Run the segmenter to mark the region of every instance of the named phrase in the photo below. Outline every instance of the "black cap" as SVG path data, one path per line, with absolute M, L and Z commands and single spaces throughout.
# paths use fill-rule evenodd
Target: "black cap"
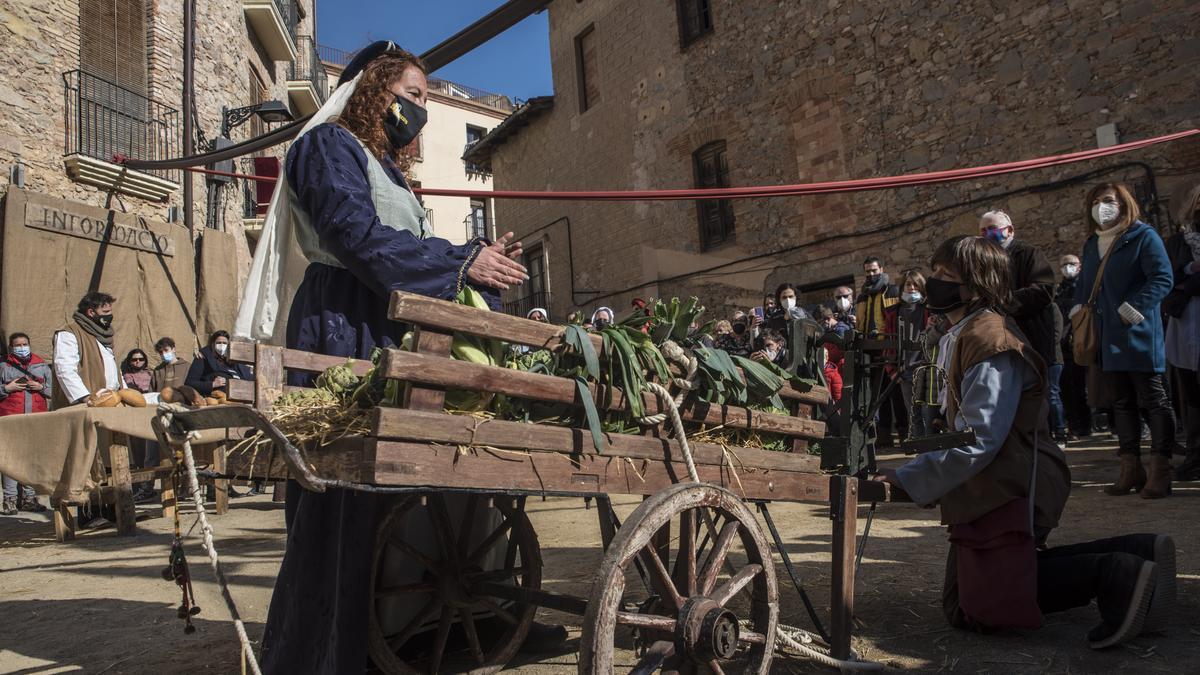
M 337 84 L 340 86 L 353 79 L 373 60 L 391 51 L 404 51 L 393 42 L 388 39 L 374 42 L 356 53 L 352 60 L 347 65 L 340 76 Z

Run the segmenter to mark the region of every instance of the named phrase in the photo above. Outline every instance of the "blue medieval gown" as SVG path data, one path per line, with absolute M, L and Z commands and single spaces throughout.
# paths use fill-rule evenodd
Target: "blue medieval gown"
M 330 355 L 368 359 L 374 347 L 397 347 L 407 327 L 387 319 L 390 291 L 401 290 L 449 300 L 456 295 L 463 265 L 480 240 L 459 246 L 438 238 L 419 238 L 410 231 L 384 226 L 377 214 L 368 177 L 368 160 L 362 145 L 345 128 L 324 123 L 297 139 L 287 154 L 285 166 L 287 180 L 310 219 L 322 249 L 335 257 L 343 267 L 310 263 L 291 306 L 286 335 L 287 347 Z M 262 665 L 264 673 L 362 673 L 366 668 L 371 569 L 376 527 L 394 499 L 387 496 L 333 489 L 321 494 L 305 491 L 289 480 L 286 506 L 287 546 L 276 582 L 262 642 Z M 401 171 L 385 158 L 381 164 L 394 184 L 409 188 Z M 494 310 L 499 308 L 499 295 L 494 290 L 479 288 Z M 308 377 L 291 377 L 291 384 L 307 384 Z

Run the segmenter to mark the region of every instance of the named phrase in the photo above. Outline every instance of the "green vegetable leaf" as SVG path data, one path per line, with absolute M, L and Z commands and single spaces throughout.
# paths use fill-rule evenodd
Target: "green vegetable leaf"
M 591 434 L 594 446 L 597 451 L 602 451 L 603 442 L 602 435 L 602 428 L 595 402 L 592 397 L 586 381 L 581 377 L 576 377 L 575 380 L 578 392 L 584 409 L 588 426 Z

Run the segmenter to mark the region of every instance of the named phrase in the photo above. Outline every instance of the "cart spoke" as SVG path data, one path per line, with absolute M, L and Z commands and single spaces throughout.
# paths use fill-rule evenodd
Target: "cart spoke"
M 509 569 L 493 570 L 472 572 L 463 576 L 476 582 L 493 581 L 505 581 L 514 577 L 525 574 L 526 569 L 523 565 Z
M 519 622 L 516 617 L 498 604 L 487 598 L 478 596 L 474 599 L 496 614 L 501 620 L 510 625 L 515 625 Z
M 443 560 L 447 562 L 457 561 L 458 556 L 453 534 L 453 530 L 447 510 L 444 498 L 439 492 L 429 495 L 428 504 L 429 515 L 433 526 L 434 532 L 443 553 Z
M 766 639 L 764 635 L 755 631 L 743 630 L 739 632 L 738 639 L 740 641 L 755 644 L 765 645 Z
M 623 625 L 627 625 L 639 628 L 645 628 L 673 633 L 676 627 L 676 620 L 669 617 L 631 612 L 617 612 L 617 623 Z
M 676 588 L 685 597 L 690 597 L 696 594 L 697 577 L 696 572 L 696 512 L 692 510 L 686 510 L 680 514 L 680 533 L 678 545 L 678 552 L 674 567 L 673 577 Z
M 467 549 L 470 542 L 470 535 L 475 521 L 474 514 L 477 508 L 477 504 L 479 495 L 471 492 L 468 496 L 462 519 L 462 523 L 459 529 L 458 543 L 458 552 L 459 556 L 463 556 L 467 554 Z
M 425 605 L 405 626 L 400 632 L 389 636 L 385 636 L 386 641 L 393 652 L 399 650 L 423 623 L 434 616 L 440 604 L 439 598 L 435 597 L 431 597 Z
M 722 566 L 740 526 L 739 521 L 731 520 L 723 525 L 703 570 L 700 576 L 699 594 L 707 596 L 711 594 Z
M 763 566 L 756 564 L 749 564 L 741 570 L 727 582 L 714 592 L 710 597 L 720 605 L 724 606 L 758 575 L 763 571 Z
M 648 675 L 657 671 L 662 665 L 665 660 L 674 655 L 675 650 L 673 642 L 664 640 L 656 642 L 649 647 L 633 669 L 629 675 Z
M 468 608 L 460 608 L 458 613 L 472 654 L 477 664 L 482 665 L 484 657 L 474 621 Z
M 430 667 L 430 673 L 438 673 L 444 654 L 452 622 L 454 611 L 448 605 L 443 607 L 431 658 Z
M 667 571 L 652 542 L 642 548 L 638 555 L 647 563 L 651 583 L 661 598 L 672 603 L 675 609 L 681 609 L 684 601 L 675 588 Z
M 420 593 L 431 593 L 436 590 L 433 584 L 423 582 L 419 583 L 407 584 L 382 588 L 376 592 L 376 597 L 387 597 L 407 594 Z
M 499 539 L 512 528 L 515 522 L 515 514 L 506 516 L 499 526 L 482 541 L 479 546 L 474 549 L 469 556 L 466 563 L 468 565 L 475 563 L 492 548 Z
M 707 667 L 713 675 L 724 675 L 724 671 L 717 660 L 713 659 L 706 663 Z
M 407 542 L 399 538 L 400 528 L 395 528 L 388 534 L 388 543 L 410 557 L 414 558 L 431 571 L 437 571 L 441 565 L 426 554 L 418 550 Z

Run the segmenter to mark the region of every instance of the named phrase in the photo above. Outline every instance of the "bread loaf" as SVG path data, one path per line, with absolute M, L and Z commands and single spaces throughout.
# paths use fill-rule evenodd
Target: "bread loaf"
M 135 407 L 146 407 L 147 403 L 143 395 L 139 392 L 133 389 L 126 388 L 118 391 L 117 394 L 121 402 L 128 406 Z
M 89 396 L 87 402 L 87 407 L 115 407 L 121 404 L 121 399 L 116 393 L 106 388 L 97 391 Z

